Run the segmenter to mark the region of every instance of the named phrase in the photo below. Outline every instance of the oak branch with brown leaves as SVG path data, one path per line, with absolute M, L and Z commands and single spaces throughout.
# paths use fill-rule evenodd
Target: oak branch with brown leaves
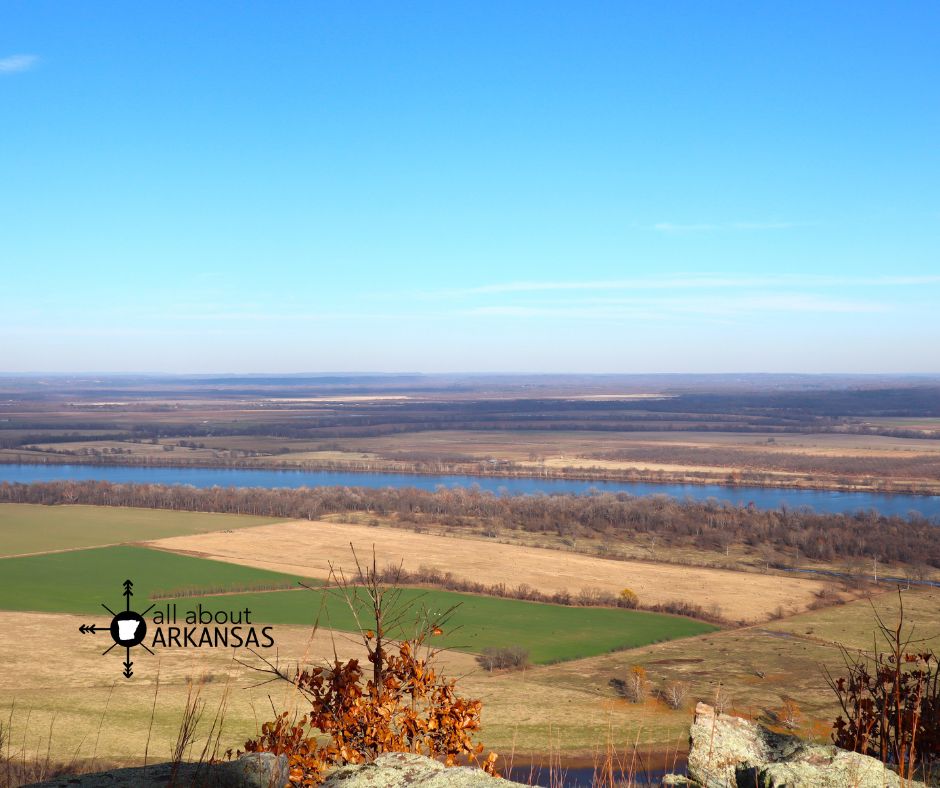
M 880 647 L 876 637 L 874 653 L 854 656 L 845 647 L 841 647 L 847 675 L 837 677 L 826 671 L 826 681 L 838 699 L 842 712 L 833 723 L 832 739 L 837 746 L 872 756 L 894 766 L 903 779 L 912 779 L 919 769 L 940 758 L 940 656 L 923 645 L 930 637 L 914 639 L 913 628 L 905 625 L 902 591 L 898 588 L 899 605 L 896 624 L 888 624 L 876 610 L 876 632 L 886 646 Z
M 484 754 L 484 747 L 472 738 L 480 730 L 481 701 L 461 697 L 456 690 L 456 680 L 446 678 L 432 666 L 439 651 L 430 642 L 449 623 L 454 608 L 432 616 L 412 603 L 403 604 L 398 584 L 384 585 L 373 557 L 371 566 L 363 567 L 353 551 L 357 573 L 352 580 L 330 566 L 330 591 L 341 595 L 352 612 L 372 671 L 365 670 L 357 658 L 343 662 L 336 658 L 328 665 L 287 672 L 255 651 L 263 666 L 248 666 L 269 675 L 268 681 L 286 680 L 295 686 L 311 706 L 308 712 L 295 716 L 285 711 L 262 725 L 260 736 L 245 743 L 245 752 L 268 752 L 288 755 L 293 786 L 319 785 L 333 766 L 366 762 L 385 752 L 412 752 L 443 760 L 450 767 L 460 758 L 476 764 L 490 774 L 496 775 L 496 753 Z

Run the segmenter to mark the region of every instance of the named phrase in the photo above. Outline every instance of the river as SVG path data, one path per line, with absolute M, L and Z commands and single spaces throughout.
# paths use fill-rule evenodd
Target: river
M 940 496 L 742 486 L 643 483 L 639 482 L 482 476 L 300 470 L 166 467 L 70 464 L 0 464 L 0 481 L 25 483 L 70 480 L 102 480 L 117 483 L 181 484 L 204 488 L 216 486 L 288 488 L 327 486 L 406 487 L 433 490 L 441 486 L 477 487 L 495 494 L 585 494 L 595 491 L 630 494 L 637 496 L 664 495 L 680 499 L 706 500 L 711 498 L 737 505 L 751 505 L 763 509 L 810 507 L 820 513 L 842 513 L 874 509 L 883 514 L 905 516 L 913 511 L 940 523 Z

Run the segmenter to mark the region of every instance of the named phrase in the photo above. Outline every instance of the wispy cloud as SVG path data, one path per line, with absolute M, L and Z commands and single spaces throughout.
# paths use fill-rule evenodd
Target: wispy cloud
M 34 67 L 39 61 L 39 57 L 31 54 L 16 54 L 0 58 L 0 75 L 7 74 L 12 74 L 26 71 Z
M 547 281 L 505 282 L 420 294 L 414 297 L 454 303 L 454 313 L 473 318 L 560 319 L 594 321 L 640 321 L 682 318 L 725 322 L 748 316 L 767 314 L 787 315 L 818 314 L 880 314 L 897 310 L 896 299 L 883 295 L 888 288 L 923 288 L 940 286 L 940 274 L 855 275 L 787 274 L 747 275 L 712 273 L 695 274 L 677 273 L 666 275 L 609 280 Z
M 712 316 L 718 318 L 726 318 L 749 313 L 877 313 L 889 311 L 889 306 L 871 301 L 823 297 L 812 294 L 798 293 L 753 294 L 749 293 L 736 296 L 602 298 L 569 300 L 562 303 L 544 303 L 536 305 L 482 305 L 461 311 L 466 316 L 494 316 L 528 318 L 561 318 L 607 320 L 614 319 L 664 319 L 680 315 Z
M 805 226 L 800 223 L 785 221 L 736 221 L 721 223 L 686 223 L 660 222 L 652 225 L 652 229 L 659 232 L 672 233 L 706 232 L 727 230 L 736 231 L 756 231 L 789 229 L 800 226 Z
M 861 276 L 861 277 L 797 275 L 744 276 L 716 274 L 691 275 L 678 274 L 669 276 L 608 280 L 554 281 L 526 281 L 497 283 L 423 293 L 418 295 L 431 298 L 456 297 L 505 293 L 533 293 L 557 291 L 665 290 L 710 289 L 756 289 L 765 288 L 870 287 L 920 286 L 940 284 L 940 275 Z

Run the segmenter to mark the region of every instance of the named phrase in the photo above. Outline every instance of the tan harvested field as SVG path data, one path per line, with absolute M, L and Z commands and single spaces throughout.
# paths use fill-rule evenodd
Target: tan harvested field
M 671 398 L 675 395 L 643 393 L 614 393 L 610 394 L 590 394 L 561 397 L 554 397 L 555 399 L 608 401 L 609 400 L 622 400 L 626 401 L 633 400 L 658 400 Z
M 428 431 L 371 438 L 342 438 L 335 441 L 350 450 L 381 452 L 398 451 L 459 452 L 510 459 L 526 459 L 531 451 L 543 453 L 547 456 L 578 456 L 584 453 L 628 449 L 634 446 L 667 446 L 701 448 L 717 447 L 830 456 L 854 456 L 860 453 L 875 456 L 894 456 L 898 453 L 934 455 L 940 453 L 940 440 L 828 433 L 802 434 L 675 431 L 586 432 L 580 431 Z
M 885 458 L 940 457 L 940 439 L 901 438 L 873 435 L 829 434 L 734 433 L 678 431 L 585 432 L 581 431 L 481 430 L 409 432 L 378 437 L 325 439 L 321 440 L 282 438 L 259 435 L 233 435 L 221 437 L 201 437 L 195 440 L 207 448 L 266 451 L 324 451 L 325 442 L 338 454 L 382 456 L 399 452 L 421 452 L 429 455 L 454 453 L 521 462 L 530 461 L 530 455 L 555 463 L 613 451 L 627 451 L 632 448 L 731 449 L 763 453 L 769 456 L 784 454 L 823 457 L 880 457 Z M 163 451 L 162 444 L 176 445 L 177 439 L 162 438 L 159 443 L 120 441 L 110 442 L 82 441 L 35 444 L 44 449 L 69 449 L 119 447 L 146 455 Z M 256 410 L 226 411 L 227 416 L 249 416 L 263 420 L 275 414 Z M 187 412 L 187 416 L 219 416 L 214 412 Z M 295 416 L 278 410 L 279 417 Z M 295 414 L 310 417 L 310 410 Z M 187 454 L 191 450 L 176 448 Z
M 334 441 L 333 450 L 345 450 L 351 463 L 359 461 L 363 454 L 388 462 L 421 458 L 426 461 L 462 457 L 469 461 L 497 460 L 512 463 L 515 471 L 535 473 L 543 469 L 599 474 L 640 473 L 655 479 L 662 474 L 670 480 L 723 482 L 730 476 L 745 473 L 754 483 L 804 486 L 843 487 L 849 484 L 876 489 L 885 482 L 926 491 L 940 488 L 940 440 L 889 437 L 876 435 L 694 432 L 672 430 L 657 432 L 432 431 L 371 438 L 351 438 Z
M 928 486 L 940 480 L 940 440 L 855 435 L 692 432 L 542 432 L 528 431 L 431 431 L 365 438 L 342 438 L 329 442 L 329 453 L 307 441 L 267 443 L 268 450 L 290 451 L 252 461 L 264 465 L 326 461 L 357 467 L 364 463 L 377 467 L 406 467 L 411 460 L 480 462 L 494 460 L 512 463 L 516 471 L 535 473 L 545 468 L 553 471 L 661 473 L 680 478 L 685 474 L 696 474 L 685 481 L 721 481 L 732 474 L 742 472 L 760 473 L 762 483 L 823 485 L 844 483 L 847 478 L 867 486 L 882 476 Z M 210 439 L 212 448 L 246 450 L 252 443 L 243 437 Z
M 404 400 L 409 400 L 411 397 L 404 395 L 337 395 L 335 396 L 303 397 L 291 397 L 269 398 L 263 402 L 277 404 L 284 403 L 288 404 L 299 403 L 320 402 L 327 403 L 334 402 L 338 403 L 347 402 L 355 403 L 358 402 L 374 402 Z
M 81 441 L 52 443 L 48 444 L 38 443 L 29 445 L 40 452 L 74 452 L 80 456 L 97 452 L 115 458 L 140 459 L 163 461 L 168 458 L 172 460 L 178 454 L 180 460 L 191 462 L 195 460 L 210 461 L 216 458 L 216 453 L 207 448 L 192 448 L 176 446 L 174 441 L 165 441 L 157 443 L 108 440 L 100 441 Z
M 624 470 L 678 472 L 692 472 L 731 473 L 736 469 L 730 466 L 717 466 L 687 465 L 671 463 L 661 463 L 641 460 L 633 461 L 559 457 L 552 457 L 539 462 L 538 466 L 534 463 L 526 463 L 529 467 L 544 467 L 554 469 L 572 468 L 577 469 L 597 469 L 617 471 Z
M 596 588 L 615 593 L 629 586 L 646 605 L 682 600 L 708 607 L 717 604 L 724 616 L 732 620 L 758 621 L 766 619 L 779 607 L 791 612 L 805 609 L 826 584 L 816 580 L 636 561 L 619 561 L 547 549 L 497 543 L 487 540 L 414 533 L 403 529 L 317 521 L 295 521 L 225 533 L 219 532 L 150 541 L 148 545 L 256 567 L 327 578 L 330 562 L 349 571 L 351 542 L 361 556 L 371 555 L 373 544 L 380 565 L 401 563 L 410 571 L 429 566 L 468 579 L 489 584 L 503 583 L 512 587 L 524 583 L 545 593 L 566 590 L 574 594 L 583 588 Z

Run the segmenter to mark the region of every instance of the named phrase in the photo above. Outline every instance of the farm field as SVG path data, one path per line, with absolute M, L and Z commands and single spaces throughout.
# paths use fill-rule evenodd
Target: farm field
M 440 664 L 448 675 L 460 676 L 461 693 L 484 701 L 482 742 L 504 756 L 543 758 L 548 751 L 567 756 L 589 756 L 610 740 L 624 752 L 637 742 L 642 748 L 684 750 L 695 700 L 712 700 L 720 680 L 736 713 L 763 718 L 781 708 L 783 696 L 792 697 L 803 711 L 799 733 L 825 740 L 835 711 L 820 671 L 821 664 L 838 669 L 842 662 L 835 641 L 865 649 L 871 645 L 873 622 L 869 601 L 859 600 L 836 608 L 814 611 L 758 627 L 720 632 L 564 663 L 532 667 L 521 673 L 488 672 L 479 668 L 470 654 L 443 651 Z M 199 729 L 195 758 L 221 699 L 227 697 L 222 747 L 239 745 L 271 716 L 269 695 L 278 708 L 295 709 L 297 699 L 285 684 L 257 687 L 257 675 L 233 661 L 231 650 L 166 650 L 141 656 L 133 682 L 119 677 L 119 660 L 110 660 L 76 634 L 78 623 L 107 623 L 107 618 L 0 611 L 0 629 L 18 636 L 0 640 L 0 718 L 12 720 L 17 744 L 42 758 L 51 730 L 54 750 L 66 760 L 139 763 L 143 755 L 152 705 L 156 696 L 154 725 L 149 749 L 150 761 L 167 759 L 175 741 L 189 684 L 202 680 L 206 711 Z M 334 648 L 341 659 L 363 656 L 346 634 L 321 630 L 312 636 L 308 627 L 276 625 L 275 634 L 281 664 L 312 663 L 331 658 Z M 691 687 L 685 707 L 674 712 L 652 697 L 639 705 L 622 700 L 611 683 L 635 664 L 644 665 L 653 690 L 676 679 Z M 904 591 L 905 614 L 925 635 L 936 630 L 940 591 Z M 897 596 L 889 591 L 874 597 L 875 606 L 891 617 Z
M 413 603 L 415 610 L 426 608 L 431 615 L 459 606 L 435 644 L 474 654 L 491 647 L 522 646 L 535 664 L 577 659 L 594 654 L 634 647 L 655 641 L 689 637 L 716 630 L 715 626 L 685 618 L 622 609 L 570 607 L 434 590 L 403 589 L 401 596 L 402 604 Z M 194 608 L 197 603 L 216 605 L 235 610 L 249 608 L 259 622 L 278 624 L 313 624 L 322 607 L 322 623 L 335 630 L 355 631 L 355 621 L 345 603 L 332 595 L 307 590 L 226 595 L 180 600 L 179 609 Z M 405 627 L 402 634 L 409 635 Z
M 295 576 L 140 547 L 119 546 L 0 560 L 0 609 L 26 611 L 98 614 L 102 602 L 120 603 L 121 583 L 128 577 L 135 582 L 135 609 L 141 610 L 155 593 L 189 588 L 194 595 L 175 600 L 180 617 L 201 605 L 215 609 L 252 611 L 252 622 L 312 626 L 319 616 L 322 624 L 338 630 L 356 631 L 356 623 L 344 601 L 335 595 L 306 589 L 242 593 L 237 591 L 252 588 L 295 584 Z M 460 605 L 440 641 L 441 645 L 477 653 L 485 648 L 517 645 L 527 649 L 534 663 L 577 658 L 666 639 L 696 635 L 715 629 L 710 625 L 680 617 L 617 609 L 568 607 L 432 590 L 402 589 L 401 600 L 436 614 Z M 228 592 L 216 597 L 194 596 L 205 592 Z
M 623 459 L 623 463 L 642 463 L 644 452 L 671 450 L 678 456 L 709 450 L 750 453 L 769 459 L 782 455 L 804 456 L 809 468 L 813 458 L 936 458 L 940 453 L 940 439 L 830 433 L 730 432 L 682 430 L 656 431 L 608 431 L 590 432 L 570 430 L 427 430 L 376 437 L 345 437 L 323 440 L 236 434 L 198 439 L 198 446 L 180 446 L 177 439 L 162 438 L 154 442 L 108 440 L 96 435 L 93 439 L 30 444 L 40 452 L 89 450 L 94 448 L 126 451 L 128 457 L 158 458 L 168 462 L 210 459 L 219 451 L 257 452 L 271 456 L 255 458 L 274 463 L 306 456 L 349 460 L 376 459 L 407 461 L 410 455 L 420 454 L 431 460 L 463 455 L 467 460 L 492 458 L 521 463 L 562 462 L 596 458 L 614 452 L 637 453 L 637 460 Z M 929 426 L 930 420 L 913 420 L 920 426 Z M 889 426 L 904 426 L 901 421 Z
M 534 470 L 539 468 L 620 471 L 650 471 L 706 473 L 718 476 L 743 471 L 769 473 L 786 477 L 846 475 L 850 476 L 879 475 L 927 480 L 940 478 L 940 440 L 905 438 L 878 435 L 705 432 L 671 430 L 664 432 L 604 432 L 600 433 L 512 431 L 490 433 L 463 431 L 424 432 L 374 438 L 352 438 L 335 442 L 349 453 L 349 462 L 364 457 L 389 460 L 413 458 L 424 455 L 428 460 L 443 459 L 457 454 L 478 460 L 496 459 Z
M 512 588 L 524 583 L 542 592 L 567 591 L 574 594 L 587 587 L 616 593 L 628 586 L 646 605 L 684 599 L 707 608 L 717 605 L 728 619 L 753 621 L 767 618 L 779 608 L 796 611 L 804 609 L 827 584 L 813 579 L 784 577 L 641 561 L 619 561 L 568 552 L 432 534 L 421 534 L 400 528 L 378 527 L 322 521 L 295 521 L 255 527 L 228 534 L 218 533 L 177 537 L 151 542 L 154 546 L 261 568 L 287 570 L 307 576 L 325 578 L 329 572 L 329 562 L 349 570 L 351 542 L 362 556 L 375 548 L 379 565 L 402 563 L 410 572 L 426 566 L 488 584 L 504 583 Z
M 772 486 L 929 492 L 940 491 L 940 434 L 937 427 L 936 386 L 831 379 L 820 389 L 817 381 L 631 376 L 449 379 L 445 376 L 403 376 L 397 379 L 351 378 L 342 381 L 311 378 L 211 381 L 142 378 L 112 383 L 106 393 L 97 391 L 101 381 L 71 380 L 51 399 L 34 398 L 47 387 L 45 381 L 7 382 L 8 400 L 0 402 L 0 462 L 71 462 L 439 472 L 569 476 L 701 483 L 746 482 Z
M 872 651 L 875 625 L 872 604 L 891 625 L 897 622 L 898 592 L 889 589 L 869 599 L 860 599 L 843 605 L 808 612 L 763 625 L 712 633 L 683 643 L 663 643 L 564 664 L 536 668 L 529 672 L 529 682 L 559 687 L 590 687 L 617 703 L 618 694 L 610 680 L 623 679 L 633 664 L 644 667 L 654 689 L 676 680 L 688 686 L 690 697 L 713 702 L 719 683 L 735 714 L 773 722 L 785 699 L 792 698 L 802 711 L 803 722 L 800 734 L 826 737 L 837 711 L 834 697 L 824 681 L 823 665 L 839 676 L 844 667 L 838 643 L 854 650 Z M 913 625 L 916 638 L 925 638 L 924 647 L 940 649 L 940 589 L 918 589 L 902 592 L 906 629 Z
M 940 453 L 940 441 L 886 436 L 827 433 L 733 432 L 682 430 L 654 431 L 604 431 L 597 433 L 569 430 L 497 430 L 493 431 L 449 430 L 430 430 L 377 437 L 337 439 L 333 442 L 347 450 L 382 454 L 400 451 L 423 451 L 442 454 L 457 452 L 520 461 L 528 461 L 530 452 L 567 457 L 649 446 L 688 448 L 746 449 L 768 453 L 791 453 L 826 456 L 851 456 L 859 453 L 893 457 L 899 452 L 908 452 L 915 455 Z M 209 439 L 221 446 L 233 438 Z
M 276 522 L 274 518 L 208 513 L 75 505 L 46 506 L 42 505 L 1 503 L 0 508 L 0 557 L 98 546 L 227 529 L 235 529 Z
M 893 417 L 877 418 L 866 418 L 866 423 L 876 427 L 886 427 L 899 428 L 922 431 L 936 435 L 940 435 L 940 418 L 934 417 Z
M 223 699 L 225 708 L 221 749 L 240 746 L 272 716 L 271 704 L 288 711 L 300 708 L 296 694 L 285 684 L 258 685 L 260 675 L 234 661 L 231 649 L 169 649 L 139 656 L 132 681 L 120 677 L 120 658 L 102 657 L 97 645 L 81 639 L 76 630 L 80 623 L 107 624 L 107 618 L 0 611 L 0 630 L 17 633 L 17 637 L 0 639 L 0 717 L 13 733 L 10 751 L 43 760 L 51 734 L 53 751 L 61 761 L 91 766 L 90 761 L 138 765 L 148 749 L 151 763 L 170 759 L 190 686 L 202 684 L 201 700 L 206 702 L 192 757 L 198 758 L 213 717 Z M 590 756 L 609 736 L 620 746 L 631 746 L 638 737 L 641 747 L 683 749 L 692 711 L 650 707 L 638 714 L 635 707 L 611 701 L 592 687 L 555 687 L 529 681 L 531 671 L 491 674 L 481 669 L 471 655 L 449 650 L 440 654 L 438 666 L 449 676 L 460 677 L 458 688 L 462 695 L 483 700 L 483 731 L 478 740 L 504 757 L 531 758 L 538 764 L 549 751 L 570 756 Z M 273 631 L 281 665 L 320 664 L 334 657 L 364 659 L 364 651 L 345 634 L 321 630 L 312 635 L 309 628 L 277 625 Z M 152 711 L 155 717 L 148 747 L 148 728 Z M 247 653 L 238 656 L 255 665 Z
M 156 593 L 186 589 L 193 590 L 215 591 L 276 586 L 281 587 L 296 583 L 297 578 L 292 575 L 130 546 L 113 546 L 0 559 L 0 609 L 30 611 L 98 614 L 102 603 L 121 602 L 122 583 L 128 578 L 133 581 L 137 607 Z

